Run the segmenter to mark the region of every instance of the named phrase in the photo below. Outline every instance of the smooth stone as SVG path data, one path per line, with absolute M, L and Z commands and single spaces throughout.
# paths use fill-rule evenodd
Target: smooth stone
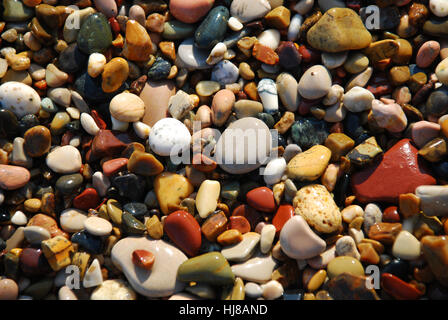
M 280 158 L 270 160 L 263 171 L 263 178 L 266 184 L 268 185 L 272 185 L 277 183 L 280 182 L 283 175 L 286 169 L 287 165 L 285 158 Z
M 353 10 L 346 8 L 332 8 L 326 12 L 307 32 L 307 37 L 308 43 L 314 48 L 326 52 L 339 52 L 351 50 L 358 50 L 367 47 L 372 42 L 372 37 L 365 27 L 359 15 Z
M 154 80 L 161 80 L 165 79 L 169 76 L 171 68 L 171 63 L 164 59 L 160 57 L 157 57 L 155 61 L 152 65 L 148 71 L 147 75 L 149 79 Z
M 125 233 L 129 235 L 141 235 L 145 233 L 146 229 L 145 225 L 134 216 L 130 213 L 126 211 L 125 210 L 122 214 L 122 228 Z
M 93 235 L 98 236 L 104 236 L 109 235 L 112 231 L 112 224 L 108 221 L 105 219 L 97 217 L 88 217 L 88 218 L 84 220 L 84 227 L 86 231 Z
M 353 191 L 356 196 L 357 200 L 363 203 L 379 201 L 383 201 L 395 203 L 397 201 L 400 194 L 413 193 L 418 186 L 435 184 L 436 182 L 423 162 L 418 159 L 418 151 L 415 147 L 411 145 L 409 139 L 402 139 L 386 152 L 380 162 L 354 173 L 351 178 L 351 183 Z
M 41 227 L 37 226 L 28 226 L 23 229 L 24 236 L 27 241 L 31 244 L 40 244 L 42 241 L 50 239 L 51 237 L 50 233 L 45 229 Z
M 77 174 L 64 175 L 57 179 L 56 184 L 56 189 L 66 195 L 76 192 L 83 182 L 83 177 L 81 174 L 77 173 Z
M 170 211 L 170 207 L 175 207 L 179 205 L 181 201 L 189 196 L 194 190 L 193 186 L 184 176 L 173 173 L 168 172 L 164 172 L 155 177 L 154 184 L 154 188 L 161 210 L 164 214 L 168 214 L 171 210 Z
M 188 23 L 184 23 L 180 21 L 176 20 L 172 20 L 164 23 L 163 27 L 163 31 L 162 35 L 164 39 L 173 40 L 179 40 L 188 38 L 193 36 L 195 31 L 195 26 Z
M 348 54 L 348 52 L 344 51 L 343 52 L 333 53 L 323 52 L 321 56 L 323 65 L 328 69 L 332 70 L 337 68 L 341 66 L 346 62 Z
M 295 112 L 299 105 L 300 101 L 300 97 L 298 93 L 298 85 L 297 81 L 291 74 L 287 73 L 282 73 L 276 77 L 276 83 L 278 95 L 281 101 L 284 106 L 288 111 Z
M 324 186 L 316 184 L 310 185 L 304 187 L 299 190 L 293 200 L 293 206 L 294 204 L 296 214 L 300 214 L 305 219 L 309 226 L 313 227 L 317 232 L 330 233 L 336 231 L 341 227 L 342 219 L 339 209 L 334 201 L 332 196 Z
M 197 192 L 196 198 L 196 202 L 195 202 L 197 210 L 201 218 L 205 219 L 213 212 L 214 212 L 217 206 L 221 188 L 219 181 L 211 180 L 204 180 L 201 184 Z
M 191 135 L 186 126 L 178 120 L 173 118 L 165 118 L 156 122 L 152 128 L 148 140 L 152 151 L 159 155 L 166 156 L 173 154 L 177 155 L 180 152 L 184 152 L 190 148 Z
M 18 134 L 19 130 L 19 123 L 16 116 L 12 111 L 5 109 L 0 109 L 0 137 L 5 138 L 15 136 Z
M 432 92 L 426 102 L 426 112 L 431 115 L 434 116 L 441 116 L 445 114 L 448 110 L 447 104 L 448 102 L 448 88 L 444 86 L 441 86 Z
M 328 122 L 330 123 L 334 123 L 343 121 L 345 118 L 347 113 L 347 109 L 346 109 L 344 104 L 337 102 L 337 103 L 329 107 L 325 110 L 325 115 L 323 119 L 323 120 Z
M 238 67 L 228 60 L 223 60 L 221 61 L 215 65 L 212 71 L 211 80 L 219 82 L 222 85 L 231 84 L 237 82 L 237 80 L 239 75 L 239 71 Z
M 346 256 L 341 256 L 335 258 L 328 263 L 327 268 L 327 272 L 330 279 L 336 278 L 338 276 L 344 273 L 348 273 L 352 275 L 359 276 L 364 276 L 364 269 L 361 263 L 356 259 L 352 257 Z
M 181 90 L 179 90 L 176 94 L 169 99 L 168 106 L 168 111 L 173 118 L 178 120 L 182 120 L 194 107 L 194 103 L 192 98 L 185 92 Z
M 412 140 L 418 148 L 422 149 L 424 145 L 431 140 L 437 137 L 439 134 L 441 127 L 439 124 L 423 120 L 412 124 L 411 133 Z
M 138 96 L 134 94 L 126 92 L 124 92 L 117 95 L 110 101 L 109 110 L 112 117 L 119 121 L 126 122 L 132 122 L 139 121 L 143 116 L 145 112 L 145 105 L 142 99 Z
M 69 287 L 65 286 L 64 286 L 60 288 L 58 292 L 58 300 L 78 300 L 77 296 L 74 293 Z
M 229 11 L 226 7 L 222 6 L 217 6 L 208 12 L 208 14 L 196 30 L 195 35 L 195 44 L 200 48 L 207 49 L 211 48 L 218 43 L 224 38 L 227 28 L 227 22 L 229 18 Z
M 445 1 L 441 0 L 430 0 L 429 3 L 429 7 L 432 13 L 438 17 L 446 17 L 448 14 L 448 5 Z
M 26 225 L 27 221 L 27 218 L 25 214 L 21 211 L 16 211 L 12 216 L 10 220 L 12 224 L 19 225 L 21 226 Z
M 262 290 L 260 285 L 256 283 L 252 282 L 247 282 L 244 287 L 246 296 L 252 299 L 256 299 L 262 296 Z
M 296 215 L 288 220 L 284 225 L 280 233 L 280 243 L 282 251 L 289 257 L 293 259 L 301 259 L 299 260 L 308 259 L 317 256 L 325 250 L 326 244 L 324 240 L 323 240 L 314 233 L 302 216 Z
M 300 148 L 304 149 L 308 149 L 315 145 L 323 145 L 328 135 L 327 126 L 325 121 L 318 120 L 314 118 L 302 118 L 294 123 L 291 128 L 291 135 L 293 142 L 297 144 Z
M 39 111 L 41 102 L 41 98 L 33 88 L 27 85 L 20 82 L 13 81 L 9 81 L 0 85 L 0 102 L 4 109 L 12 111 L 19 119 L 26 115 L 31 114 L 35 114 Z
M 84 230 L 84 223 L 87 218 L 87 217 L 86 213 L 80 210 L 72 208 L 68 208 L 70 209 L 65 209 L 61 214 L 59 219 L 60 221 L 61 228 L 65 231 L 72 233 L 78 232 Z
M 435 72 L 437 77 L 439 81 L 445 85 L 448 85 L 448 58 L 444 58 L 437 66 Z
M 16 300 L 18 296 L 19 292 L 19 288 L 17 284 L 14 280 L 5 278 L 0 280 L 0 300 Z
M 380 284 L 384 291 L 385 292 L 392 297 L 398 300 L 416 300 L 420 298 L 423 293 L 416 287 L 410 284 L 391 274 L 387 273 L 383 273 L 381 276 L 381 280 Z
M 277 266 L 278 265 L 275 259 L 270 255 L 265 255 L 258 252 L 253 257 L 246 261 L 242 263 L 232 265 L 231 269 L 235 276 L 243 279 L 243 280 L 262 284 L 270 280 L 272 273 Z
M 214 4 L 214 0 L 185 1 L 181 0 L 174 0 L 170 1 L 169 5 L 170 13 L 178 20 L 190 24 L 198 22 L 199 20 L 207 14 Z
M 316 145 L 303 152 L 298 154 L 291 159 L 288 163 L 287 168 L 287 172 L 288 178 L 298 180 L 313 181 L 319 178 L 324 172 L 330 160 L 331 156 L 331 151 L 327 147 L 320 145 Z
M 123 280 L 119 279 L 113 279 L 111 280 L 106 280 L 102 282 L 99 286 L 95 288 L 90 297 L 91 300 L 136 300 L 137 296 L 135 292 L 129 284 Z
M 268 29 L 264 31 L 257 37 L 257 38 L 260 43 L 274 50 L 275 50 L 279 47 L 280 41 L 280 32 L 276 29 Z
M 268 224 L 263 227 L 261 231 L 260 238 L 260 251 L 264 254 L 268 254 L 271 250 L 276 233 L 276 229 L 278 228 L 272 224 Z
M 271 135 L 267 126 L 261 120 L 251 117 L 245 117 L 247 118 L 240 119 L 230 124 L 219 139 L 216 146 L 215 156 L 221 168 L 225 171 L 232 174 L 243 174 L 254 170 L 260 167 L 261 163 L 270 151 L 271 145 Z M 248 154 L 249 150 L 249 146 L 246 139 L 237 139 L 236 144 L 234 140 L 235 134 L 239 136 L 244 135 L 254 135 L 256 132 L 256 138 L 254 144 L 255 147 L 254 154 Z M 229 156 L 226 157 L 227 143 L 231 147 L 233 158 L 228 160 Z M 225 142 L 231 139 L 231 143 Z M 237 159 L 234 155 L 238 155 Z
M 392 254 L 396 257 L 405 260 L 415 260 L 420 256 L 421 252 L 421 245 L 418 239 L 413 235 L 407 231 L 404 230 L 399 233 L 394 242 L 392 249 Z
M 194 45 L 194 38 L 185 39 L 178 47 L 177 57 L 181 65 L 188 69 L 207 69 L 212 67 L 206 63 L 209 53 L 209 51 L 198 48 Z
M 0 164 L 0 188 L 4 190 L 15 190 L 20 188 L 26 185 L 30 179 L 31 175 L 29 171 L 25 168 L 18 166 L 6 165 Z
M 376 98 L 369 90 L 356 86 L 344 94 L 343 99 L 344 106 L 348 111 L 355 112 L 360 112 L 370 110 L 372 106 L 372 101 Z
M 71 91 L 66 88 L 52 88 L 47 91 L 47 93 L 48 97 L 54 102 L 58 105 L 67 108 L 70 106 L 71 96 Z
M 417 53 L 416 59 L 416 63 L 418 67 L 422 68 L 426 68 L 430 66 L 439 55 L 440 51 L 440 44 L 436 41 L 431 40 L 424 43 L 421 46 Z
M 185 211 L 179 210 L 168 215 L 164 222 L 163 228 L 166 233 L 171 240 L 184 252 L 191 257 L 197 255 L 201 246 L 201 229 L 198 223 L 191 214 Z
M 231 2 L 230 10 L 231 16 L 236 18 L 243 23 L 246 23 L 263 17 L 271 10 L 271 6 L 267 0 L 257 0 L 253 1 L 249 0 L 235 0 Z
M 89 267 L 86 271 L 84 275 L 83 282 L 83 286 L 84 288 L 88 288 L 95 287 L 99 285 L 103 282 L 103 278 L 101 268 L 98 259 L 94 259 L 90 266 Z
M 140 175 L 147 176 L 152 176 L 156 175 L 160 173 L 164 170 L 164 166 L 160 162 L 154 155 L 147 153 L 138 151 L 134 151 L 131 156 L 127 163 L 127 167 L 129 171 Z
M 135 291 L 147 297 L 165 297 L 181 291 L 185 286 L 176 279 L 178 270 L 182 263 L 186 261 L 187 257 L 178 249 L 162 240 L 155 240 L 145 237 L 129 237 L 119 240 L 112 249 L 111 256 L 113 262 L 124 274 Z M 155 257 L 155 263 L 150 271 L 140 268 L 136 268 L 133 263 L 131 253 L 136 250 L 146 250 L 153 253 Z
M 307 69 L 300 79 L 298 86 L 298 90 L 300 95 L 304 98 L 312 100 L 321 98 L 327 95 L 330 90 L 332 84 L 330 72 L 322 65 L 315 65 L 308 69 Z
M 86 54 L 90 54 L 96 52 L 104 52 L 112 43 L 112 34 L 111 29 L 105 16 L 101 13 L 94 13 L 89 15 L 82 24 L 77 37 L 77 43 L 80 50 Z
M 102 74 L 102 88 L 104 92 L 109 93 L 114 92 L 120 88 L 129 75 L 129 66 L 126 60 L 119 57 L 117 57 L 112 59 L 107 63 L 104 66 Z M 91 58 L 94 54 L 92 54 L 89 59 L 89 66 L 91 62 Z M 93 77 L 92 72 L 89 72 L 89 75 Z M 95 54 L 100 55 L 98 53 Z M 105 63 L 105 57 L 104 60 Z
M 336 255 L 339 256 L 349 256 L 354 258 L 358 260 L 360 260 L 361 256 L 359 252 L 358 251 L 356 244 L 357 242 L 350 236 L 343 236 L 337 240 L 335 244 Z
M 435 186 L 427 185 L 421 185 L 416 188 L 415 191 L 416 196 L 420 199 L 421 203 L 421 209 L 425 215 L 432 216 L 448 216 L 448 187 L 439 185 Z
M 228 261 L 241 262 L 247 261 L 253 254 L 260 241 L 260 234 L 253 232 L 249 232 L 242 235 L 243 238 L 241 242 L 225 248 L 220 252 Z
M 118 11 L 116 2 L 113 0 L 94 0 L 95 7 L 108 18 L 114 17 L 117 15 Z
M 29 169 L 32 168 L 33 163 L 33 159 L 26 154 L 24 147 L 24 139 L 20 137 L 16 137 L 13 142 L 13 148 L 12 153 L 11 164 L 19 166 L 22 166 Z
M 57 173 L 65 174 L 78 172 L 81 168 L 82 164 L 82 160 L 81 155 L 78 149 L 72 146 L 66 145 L 55 149 L 48 154 L 46 158 L 46 163 L 49 168 L 53 171 Z
M 235 276 L 228 262 L 222 254 L 218 252 L 209 252 L 187 260 L 180 265 L 177 271 L 177 280 L 184 282 L 191 282 L 191 281 L 203 283 L 209 283 L 215 285 L 233 285 L 235 278 Z
M 245 99 L 241 99 L 236 102 L 234 106 L 235 114 L 238 119 L 249 117 L 254 117 L 256 116 L 263 111 L 263 104 L 257 101 L 249 100 Z
M 235 94 L 231 91 L 227 89 L 224 89 L 217 92 L 213 97 L 211 108 L 212 114 L 212 121 L 214 125 L 219 127 L 223 126 L 229 117 L 232 111 L 232 109 L 235 103 Z
M 274 195 L 272 190 L 266 187 L 259 187 L 254 189 L 253 189 L 246 194 L 246 199 L 248 204 L 252 207 L 259 211 L 270 213 L 272 213 L 276 210 L 276 206 L 274 198 Z
M 268 113 L 274 113 L 278 111 L 278 97 L 276 83 L 271 79 L 265 78 L 260 80 L 257 86 L 257 90 L 259 95 L 262 102 L 264 111 Z
M 267 300 L 274 300 L 280 298 L 283 294 L 284 290 L 282 285 L 281 284 L 281 283 L 276 280 L 273 280 L 261 285 L 263 298 Z
M 368 278 L 363 275 L 356 275 L 349 273 L 343 273 L 328 281 L 327 284 L 328 291 L 332 298 L 336 300 L 380 300 L 374 288 L 368 288 L 366 285 Z
M 385 104 L 379 100 L 374 99 L 372 103 L 372 115 L 379 127 L 383 128 L 391 132 L 395 133 L 403 131 L 406 127 L 408 123 L 407 118 L 401 106 L 395 103 L 389 104 Z
M 26 131 L 24 135 L 24 147 L 27 154 L 31 157 L 39 157 L 43 155 L 49 151 L 51 146 L 51 135 L 50 130 L 43 126 L 39 125 L 31 128 Z
M 160 81 L 156 82 L 148 81 L 145 85 L 139 96 L 143 101 L 145 105 L 145 112 L 143 116 L 142 122 L 152 127 L 157 121 L 166 117 L 167 116 L 168 106 L 169 99 L 175 94 L 176 89 L 174 83 L 170 81 Z M 159 97 L 156 99 L 152 98 L 155 96 Z
M 72 43 L 60 53 L 58 60 L 58 65 L 61 70 L 67 73 L 73 73 L 79 71 L 85 64 L 88 58 L 86 54 L 79 49 L 77 43 Z

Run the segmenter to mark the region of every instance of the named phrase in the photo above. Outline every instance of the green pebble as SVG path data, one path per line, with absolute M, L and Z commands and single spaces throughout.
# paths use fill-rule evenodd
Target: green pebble
M 124 211 L 122 215 L 122 227 L 124 231 L 128 234 L 136 234 L 141 235 L 142 233 L 143 235 L 146 230 L 146 228 L 144 224 L 138 220 L 130 213 L 126 211 Z
M 58 110 L 57 106 L 56 106 L 50 98 L 46 97 L 42 99 L 41 104 L 42 109 L 47 112 L 52 113 L 56 113 Z
M 240 183 L 237 181 L 233 181 L 226 183 L 222 186 L 221 193 L 221 198 L 223 198 L 229 200 L 235 200 L 237 199 L 240 192 Z
M 64 175 L 59 178 L 56 182 L 56 189 L 60 191 L 62 193 L 66 195 L 74 193 L 81 186 L 83 182 L 83 178 L 81 174 L 77 173 L 77 174 Z
M 91 54 L 97 52 L 101 53 L 105 51 L 112 43 L 112 33 L 106 17 L 101 13 L 94 13 L 87 17 L 82 25 L 78 35 L 77 41 L 78 47 L 81 51 L 87 54 Z
M 178 40 L 191 37 L 194 33 L 196 27 L 192 24 L 187 24 L 179 21 L 173 20 L 164 23 L 164 29 L 162 34 L 163 38 L 170 40 Z
M 33 8 L 28 7 L 24 5 L 22 1 L 18 0 L 3 0 L 3 9 L 4 7 L 3 16 L 4 20 L 10 22 L 18 22 L 25 21 L 31 18 L 34 14 Z
M 181 264 L 178 269 L 177 277 L 179 281 L 186 282 L 194 282 L 207 283 L 215 285 L 234 285 L 235 277 L 228 262 L 222 254 L 218 252 L 210 252 L 190 259 Z

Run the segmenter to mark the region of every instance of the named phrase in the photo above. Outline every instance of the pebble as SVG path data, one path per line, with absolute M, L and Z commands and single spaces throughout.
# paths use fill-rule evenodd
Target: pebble
M 188 130 L 183 123 L 178 120 L 171 118 L 166 118 L 160 120 L 156 122 L 151 131 L 149 135 L 149 144 L 152 150 L 158 155 L 167 156 L 174 152 L 178 155 L 178 152 L 183 152 L 189 149 L 190 145 L 191 136 Z
M 438 79 L 442 84 L 447 85 L 448 85 L 448 58 L 445 58 L 438 64 L 435 70 L 436 75 Z
M 287 168 L 287 172 L 288 178 L 303 181 L 312 181 L 318 179 L 324 172 L 328 164 L 331 157 L 331 153 L 330 149 L 321 145 L 316 145 L 305 151 L 294 156 L 288 163 Z
M 74 293 L 69 287 L 65 286 L 64 286 L 60 288 L 58 292 L 58 299 L 61 300 L 78 300 L 77 296 Z
M 344 52 L 334 53 L 323 52 L 321 56 L 322 60 L 322 62 L 326 68 L 331 70 L 339 67 L 343 65 L 345 66 L 346 60 L 347 62 L 348 52 Z
M 327 95 L 330 90 L 332 83 L 331 79 L 331 75 L 325 67 L 321 65 L 315 65 L 308 69 L 307 69 L 300 79 L 298 86 L 298 90 L 300 95 L 304 98 L 312 100 L 321 98 Z
M 380 101 L 375 99 L 372 103 L 372 114 L 377 124 L 382 128 L 394 133 L 403 131 L 406 127 L 408 123 L 407 118 L 401 106 L 395 103 L 389 104 L 385 104 Z
M 411 133 L 412 140 L 418 148 L 422 148 L 426 143 L 438 136 L 441 128 L 439 124 L 427 121 L 422 120 L 412 124 Z
M 245 289 L 245 295 L 250 298 L 252 299 L 256 299 L 262 296 L 262 289 L 260 285 L 256 283 L 252 282 L 246 282 L 244 289 Z
M 49 168 L 53 171 L 57 173 L 65 174 L 78 172 L 81 168 L 82 164 L 82 159 L 79 150 L 72 146 L 63 146 L 53 150 L 47 155 L 46 159 L 46 163 Z
M 101 12 L 106 15 L 107 18 L 115 17 L 116 16 L 118 12 L 117 7 L 117 3 L 116 5 L 115 1 L 107 0 L 94 0 L 95 7 Z
M 421 46 L 417 53 L 416 59 L 416 63 L 418 67 L 422 68 L 426 68 L 430 66 L 438 56 L 440 52 L 440 44 L 436 41 L 427 41 Z
M 88 64 L 88 74 L 93 78 L 95 78 L 99 76 L 103 71 L 106 64 L 106 58 L 103 54 L 99 53 L 93 53 L 89 55 Z
M 19 119 L 26 115 L 31 114 L 35 114 L 40 110 L 41 99 L 35 90 L 31 87 L 25 84 L 19 82 L 13 81 L 9 81 L 0 85 L 0 101 L 3 105 L 6 110 L 11 110 Z
M 84 230 L 84 223 L 87 218 L 86 214 L 82 211 L 74 208 L 70 208 L 63 211 L 62 212 L 60 218 L 60 222 L 61 228 L 65 231 L 72 233 L 78 232 Z
M 284 290 L 282 285 L 277 281 L 276 280 L 273 280 L 261 285 L 263 299 L 264 298 L 267 300 L 274 300 L 280 298 L 283 294 Z
M 222 60 L 214 66 L 211 76 L 211 80 L 214 81 L 218 82 L 222 85 L 231 84 L 236 82 L 238 78 L 239 72 L 239 71 L 238 67 L 234 65 L 231 61 L 227 60 Z
M 30 179 L 31 176 L 29 171 L 23 167 L 17 166 L 8 165 L 0 164 L 0 188 L 4 190 L 15 190 L 20 188 L 26 185 Z
M 448 215 L 448 188 L 444 186 L 420 185 L 415 190 L 415 194 L 420 200 L 421 205 L 421 209 L 425 215 L 432 216 L 444 216 Z
M 276 29 L 268 29 L 264 31 L 256 38 L 258 39 L 259 43 L 272 49 L 272 50 L 276 50 L 278 47 L 280 43 L 280 32 Z
M 231 113 L 233 107 L 235 103 L 235 96 L 233 92 L 227 89 L 224 89 L 219 91 L 215 94 L 213 98 L 211 107 L 212 115 L 212 120 L 213 124 L 219 127 L 223 126 L 227 120 Z
M 446 3 L 442 0 L 430 0 L 429 3 L 429 7 L 432 13 L 438 17 L 446 17 L 448 14 L 448 8 Z
M 206 63 L 209 53 L 208 51 L 203 49 L 197 48 L 194 44 L 194 38 L 188 38 L 183 41 L 178 47 L 177 56 L 179 61 L 182 65 L 188 69 L 207 69 L 211 67 Z M 211 80 L 216 81 L 213 77 Z M 232 83 L 236 81 L 230 82 Z
M 397 202 L 399 194 L 412 193 L 419 185 L 430 185 L 435 183 L 434 179 L 429 173 L 427 167 L 417 161 L 418 155 L 417 149 L 411 145 L 409 139 L 402 139 L 386 152 L 381 161 L 373 166 L 369 167 L 357 172 L 352 176 L 351 183 L 354 193 L 359 201 L 364 203 L 369 202 L 380 201 Z M 378 188 L 379 184 L 382 188 Z
M 112 42 L 112 33 L 109 25 L 106 18 L 103 14 L 99 13 L 95 13 L 87 15 L 81 26 L 81 27 L 77 35 L 77 40 L 78 48 L 86 54 L 90 54 L 96 52 L 100 53 L 104 52 L 106 48 L 110 46 Z
M 254 1 L 244 0 L 233 0 L 230 7 L 230 12 L 231 16 L 237 18 L 240 22 L 245 23 L 264 17 L 271 9 L 271 6 L 267 0 L 258 0 Z
M 327 272 L 330 279 L 335 278 L 341 274 L 346 273 L 357 276 L 364 276 L 364 269 L 361 263 L 356 259 L 352 257 L 346 256 L 341 256 L 333 259 L 328 263 L 327 268 Z
M 300 101 L 300 97 L 298 94 L 298 85 L 297 81 L 291 74 L 287 73 L 282 73 L 277 76 L 276 80 L 277 92 L 280 99 L 283 104 L 288 111 L 295 112 L 299 105 Z
M 132 122 L 139 121 L 143 117 L 145 110 L 145 105 L 142 99 L 136 95 L 131 93 L 120 93 L 113 98 L 110 102 L 109 109 L 112 117 L 119 121 L 126 122 Z
M 219 181 L 209 180 L 204 180 L 201 184 L 198 190 L 196 198 L 196 202 L 195 202 L 197 210 L 201 218 L 206 218 L 213 212 L 214 212 L 217 206 L 221 188 Z
M 308 259 L 316 256 L 323 252 L 326 246 L 325 241 L 318 237 L 311 229 L 303 217 L 299 215 L 296 215 L 288 220 L 284 225 L 280 233 L 280 243 L 282 251 L 290 258 L 303 260 L 304 259 Z
M 285 159 L 283 158 L 278 158 L 270 161 L 269 161 L 264 170 L 263 174 L 263 178 L 266 184 L 268 185 L 272 185 L 277 183 L 280 182 L 283 175 L 286 169 L 287 164 Z
M 263 79 L 259 81 L 257 88 L 258 93 L 262 102 L 264 111 L 268 113 L 274 113 L 278 111 L 278 99 L 277 88 L 275 82 L 271 79 Z
M 91 300 L 136 300 L 136 294 L 134 290 L 123 280 L 119 279 L 113 279 L 111 280 L 106 280 L 102 282 L 99 286 L 95 288 L 90 297 Z
M 192 215 L 187 212 L 179 210 L 168 215 L 164 223 L 164 230 L 173 242 L 189 256 L 196 256 L 198 253 L 201 246 L 201 230 L 199 225 Z
M 211 48 L 224 39 L 227 28 L 227 22 L 229 18 L 229 11 L 226 7 L 222 6 L 218 6 L 209 11 L 207 15 L 199 26 L 196 30 L 195 35 L 195 44 L 200 48 L 207 49 Z
M 124 45 L 122 53 L 126 58 L 132 61 L 146 61 L 148 60 L 153 49 L 153 44 L 149 35 L 144 27 L 134 20 L 128 20 L 126 23 L 126 32 Z
M 40 245 L 41 241 L 47 240 L 51 238 L 50 232 L 43 228 L 38 226 L 28 226 L 23 229 L 23 233 L 26 240 L 31 244 L 35 244 Z
M 224 248 L 221 252 L 224 257 L 229 261 L 242 262 L 247 261 L 253 254 L 260 241 L 260 234 L 253 232 L 248 232 L 242 235 L 243 240 L 238 243 L 228 247 Z
M 10 222 L 16 225 L 22 226 L 27 224 L 27 218 L 25 214 L 21 211 L 16 211 L 12 216 Z
M 300 14 L 295 14 L 291 19 L 291 21 L 288 29 L 287 38 L 290 41 L 295 41 L 299 35 L 300 29 L 304 19 L 302 15 Z
M 183 284 L 176 280 L 178 269 L 187 258 L 180 250 L 162 240 L 150 240 L 144 237 L 138 238 L 129 237 L 123 239 L 116 243 L 112 250 L 111 255 L 113 263 L 121 269 L 134 290 L 143 295 L 149 297 L 161 297 L 168 296 L 183 289 Z M 140 268 L 134 268 L 131 255 L 134 250 L 147 250 L 153 253 L 155 257 L 155 262 L 150 272 Z
M 257 253 L 253 257 L 246 261 L 242 263 L 237 263 L 232 265 L 231 269 L 234 275 L 243 279 L 244 280 L 261 284 L 268 282 L 271 278 L 272 273 L 277 266 L 276 260 L 270 255 L 266 255 Z
M 187 1 L 175 0 L 169 3 L 170 13 L 177 19 L 185 23 L 190 23 L 188 24 L 194 23 L 198 21 L 207 14 L 214 4 L 214 0 Z
M 361 258 L 360 254 L 357 249 L 355 240 L 350 236 L 343 236 L 337 240 L 335 245 L 336 255 L 339 256 L 349 256 L 354 258 L 358 260 Z
M 98 236 L 104 236 L 109 235 L 112 231 L 112 224 L 108 221 L 105 219 L 97 217 L 90 217 L 84 220 L 84 227 L 86 231 L 93 235 Z
M 360 112 L 372 109 L 372 102 L 375 98 L 371 92 L 366 89 L 356 86 L 351 88 L 348 92 L 344 94 L 343 99 L 344 107 L 348 109 L 348 111 L 353 112 Z
M 269 253 L 272 247 L 273 243 L 276 233 L 276 227 L 272 224 L 268 224 L 263 227 L 261 231 L 260 238 L 260 251 L 265 254 Z
M 84 288 L 88 288 L 95 287 L 99 285 L 103 282 L 103 278 L 100 266 L 98 259 L 94 259 L 90 266 L 89 267 L 86 271 L 84 275 L 83 282 L 83 286 Z
M 17 284 L 14 280 L 10 279 L 4 279 L 0 280 L 0 300 L 16 300 L 18 296 L 19 292 L 19 289 Z
M 190 182 L 183 176 L 181 175 L 168 172 L 164 172 L 155 177 L 154 183 L 154 190 L 156 194 L 161 210 L 164 214 L 168 214 L 170 211 L 169 207 L 175 207 L 179 205 L 181 201 L 189 196 L 193 192 L 194 188 Z
M 87 113 L 83 112 L 80 116 L 80 122 L 83 129 L 89 134 L 93 136 L 97 135 L 99 133 L 100 129 L 91 115 Z
M 170 97 L 174 95 L 176 90 L 174 84 L 169 81 L 156 81 L 158 82 L 147 81 L 144 86 L 139 96 L 143 101 L 145 105 L 145 112 L 143 117 L 142 122 L 152 127 L 157 121 L 166 117 L 167 112 L 168 108 L 168 104 Z M 159 99 L 153 99 L 153 96 L 157 96 Z
M 421 245 L 418 239 L 413 235 L 407 231 L 403 230 L 398 235 L 395 240 L 392 248 L 392 252 L 395 257 L 405 260 L 415 260 L 420 256 L 421 252 Z
M 440 283 L 445 286 L 448 284 L 448 278 L 446 272 L 446 265 L 447 267 L 446 259 L 448 247 L 448 237 L 440 235 L 442 236 L 426 236 L 421 239 L 421 244 L 423 253 L 433 274 Z

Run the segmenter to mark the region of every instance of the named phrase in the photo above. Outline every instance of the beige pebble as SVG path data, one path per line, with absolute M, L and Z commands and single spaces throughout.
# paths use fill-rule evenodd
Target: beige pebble
M 219 181 L 213 180 L 204 180 L 199 188 L 196 198 L 196 207 L 198 211 L 201 218 L 205 218 L 213 212 L 216 208 L 221 189 Z
M 126 122 L 132 122 L 139 121 L 143 117 L 145 110 L 145 105 L 142 99 L 138 96 L 134 94 L 125 92 L 117 95 L 110 101 L 109 109 L 112 117 L 119 121 Z

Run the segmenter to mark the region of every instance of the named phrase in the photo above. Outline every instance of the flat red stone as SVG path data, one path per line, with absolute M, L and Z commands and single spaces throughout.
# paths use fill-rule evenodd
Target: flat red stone
M 251 226 L 248 220 L 243 216 L 231 216 L 229 219 L 228 229 L 235 229 L 240 231 L 242 235 L 243 234 L 248 232 L 251 230 Z
M 275 215 L 272 220 L 272 224 L 275 226 L 277 233 L 281 230 L 283 226 L 288 220 L 294 216 L 294 207 L 288 204 L 282 204 L 284 205 L 280 205 Z
M 127 167 L 128 159 L 126 158 L 117 158 L 115 159 L 109 160 L 104 162 L 102 166 L 103 172 L 106 176 L 111 176 L 117 173 L 122 170 L 125 170 Z
M 276 209 L 276 205 L 273 192 L 272 190 L 266 187 L 259 187 L 249 191 L 246 195 L 247 203 L 252 207 L 260 211 L 270 213 L 274 212 Z
M 92 142 L 91 149 L 86 157 L 89 162 L 95 161 L 101 158 L 108 156 L 116 156 L 120 154 L 126 147 L 131 141 L 130 137 L 125 133 L 117 132 L 109 130 L 100 130 L 98 134 L 94 137 Z
M 101 200 L 95 188 L 87 188 L 73 200 L 73 206 L 78 209 L 86 211 L 92 208 L 96 208 Z
M 392 274 L 388 273 L 383 273 L 381 276 L 381 289 L 382 289 L 397 300 L 415 300 L 421 297 L 422 293 L 416 288 L 410 284 L 404 281 Z
M 196 256 L 201 246 L 201 229 L 199 223 L 195 220 L 193 216 L 186 211 L 178 210 L 168 215 L 165 220 L 164 225 L 164 230 L 170 239 L 183 251 L 189 256 Z
M 401 140 L 385 153 L 381 161 L 353 174 L 351 181 L 353 191 L 356 196 L 357 200 L 363 203 L 378 201 L 397 203 L 400 194 L 409 193 L 414 193 L 416 188 L 421 185 L 431 185 L 436 184 L 436 179 L 431 175 L 429 170 L 422 159 L 418 155 L 418 150 L 411 144 L 409 138 Z

